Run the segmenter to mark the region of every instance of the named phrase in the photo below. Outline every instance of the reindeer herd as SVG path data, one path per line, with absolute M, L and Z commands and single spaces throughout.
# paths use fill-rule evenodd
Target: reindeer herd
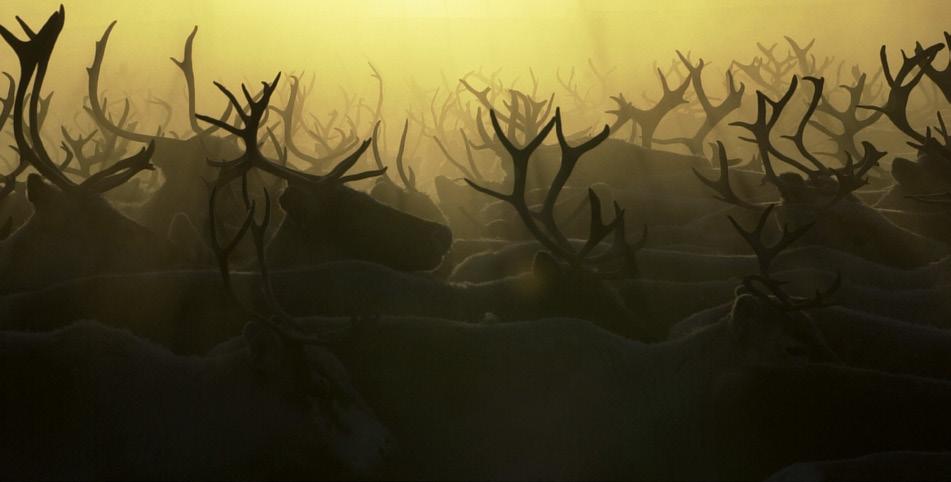
M 705 62 L 679 52 L 668 70 L 658 69 L 662 96 L 637 102 L 609 91 L 608 72 L 589 62 L 597 85 L 583 93 L 574 73 L 557 76 L 561 93 L 541 96 L 534 70 L 531 89 L 506 85 L 496 73 L 471 72 L 406 115 L 397 149 L 387 148 L 383 76 L 371 65 L 378 90 L 375 104 L 344 95 L 347 108 L 324 116 L 304 112 L 313 89 L 301 75 L 279 74 L 255 88 L 214 83 L 227 107 L 217 116 L 198 113 L 192 30 L 177 65 L 184 77 L 186 99 L 107 99 L 100 83 L 114 21 L 95 45 L 79 125 L 52 129 L 52 93 L 44 94 L 46 75 L 65 76 L 50 60 L 66 19 L 62 6 L 38 30 L 17 16 L 22 33 L 0 32 L 19 64 L 0 110 L 0 134 L 10 139 L 0 190 L 0 467 L 2 479 L 70 478 L 697 479 L 948 479 L 951 472 L 951 141 L 942 113 L 951 100 L 950 40 L 905 51 L 897 68 L 883 45 L 879 73 L 846 68 L 787 37 L 787 56 L 764 44 L 751 63 L 733 62 L 726 71 L 723 95 L 704 85 Z M 604 114 L 603 97 L 613 124 L 579 130 L 571 122 Z M 184 130 L 170 127 L 177 104 L 188 105 Z

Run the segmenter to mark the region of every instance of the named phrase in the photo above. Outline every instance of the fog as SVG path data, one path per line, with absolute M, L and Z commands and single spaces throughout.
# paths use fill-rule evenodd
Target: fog
M 833 56 L 873 72 L 878 66 L 877 51 L 884 42 L 894 49 L 912 47 L 915 41 L 940 41 L 945 1 L 798 1 L 706 0 L 630 1 L 530 0 L 518 1 L 380 0 L 334 1 L 171 0 L 160 2 L 66 2 L 67 23 L 55 51 L 47 88 L 57 92 L 52 116 L 72 116 L 79 108 L 94 43 L 113 19 L 118 21 L 106 56 L 102 86 L 136 97 L 151 94 L 174 101 L 182 91 L 181 75 L 168 58 L 181 56 L 183 41 L 194 25 L 200 27 L 194 47 L 199 111 L 219 112 L 224 102 L 211 86 L 214 79 L 229 85 L 272 78 L 277 71 L 315 74 L 316 91 L 308 102 L 313 110 L 322 111 L 340 99 L 341 86 L 372 101 L 376 87 L 367 63 L 372 62 L 382 74 L 386 85 L 385 116 L 404 116 L 411 82 L 429 89 L 455 83 L 455 79 L 472 70 L 497 71 L 504 82 L 523 87 L 529 84 L 529 66 L 542 79 L 541 91 L 557 91 L 553 76 L 558 69 L 565 75 L 575 66 L 582 86 L 593 80 L 586 63 L 589 58 L 604 71 L 616 68 L 610 79 L 612 91 L 649 91 L 657 87 L 652 64 L 668 65 L 678 48 L 710 61 L 720 71 L 734 59 L 747 62 L 758 53 L 756 41 L 769 45 L 779 42 L 779 56 L 786 50 L 783 34 L 804 42 L 816 37 L 818 57 Z M 3 25 L 15 29 L 14 12 L 36 25 L 58 6 L 56 1 L 7 0 Z M 0 60 L 3 70 L 14 72 L 16 59 L 5 48 Z

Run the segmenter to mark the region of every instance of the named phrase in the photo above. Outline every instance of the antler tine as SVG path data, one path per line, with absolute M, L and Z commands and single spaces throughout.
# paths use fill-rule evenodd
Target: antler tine
M 813 154 L 809 152 L 805 144 L 804 137 L 806 127 L 819 104 L 822 97 L 824 83 L 824 79 L 808 76 L 803 79 L 813 84 L 814 88 L 813 95 L 794 135 L 786 135 L 781 137 L 793 141 L 801 155 L 815 167 L 816 171 L 806 173 L 812 176 L 817 174 L 828 175 L 829 169 L 818 160 Z
M 384 169 L 385 165 L 384 167 L 378 145 L 379 133 L 379 128 L 381 124 L 381 121 L 377 121 L 374 126 L 372 134 L 372 143 L 371 143 L 373 158 L 376 165 L 378 169 Z
M 639 271 L 636 257 L 636 253 L 646 245 L 648 234 L 648 227 L 645 223 L 643 227 L 641 236 L 637 243 L 630 245 L 627 241 L 625 216 L 625 212 L 616 201 L 614 204 L 615 218 L 619 220 L 614 231 L 614 238 L 611 247 L 610 252 L 605 254 L 608 256 L 612 255 L 618 257 L 622 260 L 622 266 L 616 273 L 601 273 L 602 277 L 607 279 L 614 278 L 625 278 L 637 275 Z
M 178 60 L 171 56 L 170 59 L 182 72 L 185 78 L 187 94 L 189 125 L 195 134 L 202 134 L 203 130 L 198 124 L 195 117 L 196 111 L 196 97 L 195 79 L 193 67 L 193 59 L 192 55 L 193 49 L 193 43 L 199 27 L 195 25 L 187 37 L 185 42 L 182 59 Z
M 811 66 L 807 56 L 814 45 L 816 40 L 815 38 L 811 39 L 805 47 L 801 47 L 794 39 L 789 36 L 784 36 L 784 38 L 790 46 L 797 60 L 802 75 L 808 75 L 818 73 L 816 70 L 815 57 L 812 57 L 813 60 Z
M 147 147 L 143 148 L 137 153 L 130 157 L 119 161 L 107 168 L 102 170 L 91 176 L 81 183 L 80 186 L 95 192 L 103 193 L 121 185 L 136 175 L 143 170 L 153 170 L 154 166 L 151 163 L 151 159 L 155 151 L 155 144 L 152 140 Z
M 416 191 L 415 175 L 411 166 L 406 169 L 405 170 L 403 161 L 406 138 L 408 130 L 408 120 L 405 120 L 400 140 L 396 161 L 398 174 L 406 189 L 410 191 Z
M 555 124 L 556 118 L 551 119 L 541 130 L 536 137 L 521 148 L 515 146 L 504 134 L 494 110 L 490 110 L 490 118 L 499 142 L 509 154 L 513 164 L 513 182 L 511 194 L 504 194 L 482 186 L 467 177 L 465 182 L 476 191 L 511 204 L 515 209 L 524 225 L 543 246 L 552 253 L 565 259 L 573 259 L 572 254 L 560 243 L 546 234 L 536 221 L 536 213 L 530 210 L 525 197 L 528 166 L 528 161 L 532 154 L 548 135 Z
M 319 157 L 308 154 L 299 148 L 294 141 L 294 132 L 296 123 L 295 112 L 303 103 L 299 100 L 300 94 L 299 77 L 290 74 L 289 79 L 290 91 L 286 106 L 283 110 L 271 105 L 270 109 L 280 115 L 282 121 L 284 136 L 284 143 L 290 153 L 302 160 L 316 166 L 322 165 L 345 154 L 353 145 L 342 143 L 339 149 L 330 149 L 326 155 Z M 320 142 L 324 142 L 324 137 L 305 128 L 305 131 Z
M 585 260 L 592 250 L 600 244 L 612 231 L 616 231 L 623 219 L 624 211 L 615 203 L 615 217 L 610 223 L 606 224 L 603 222 L 601 201 L 599 197 L 592 188 L 588 188 L 588 197 L 590 209 L 590 213 L 589 236 L 585 243 L 575 256 L 574 263 L 579 264 Z
M 840 159 L 846 153 L 858 155 L 857 147 L 855 138 L 858 133 L 877 122 L 884 113 L 880 111 L 875 111 L 863 119 L 858 117 L 857 112 L 864 96 L 867 79 L 867 73 L 858 73 L 854 85 L 841 85 L 840 87 L 846 90 L 849 96 L 849 104 L 842 110 L 835 108 L 824 96 L 816 111 L 830 116 L 841 124 L 841 133 L 836 133 L 814 119 L 808 123 L 825 134 L 837 144 Z
M 942 92 L 948 102 L 951 102 L 951 59 L 949 59 L 948 64 L 944 69 L 940 70 L 936 69 L 931 62 L 923 65 L 922 67 L 929 78 Z M 945 42 L 949 51 L 951 51 L 951 33 L 944 31 L 944 36 Z
M 787 247 L 797 240 L 811 228 L 814 223 L 807 224 L 791 232 L 785 224 L 782 229 L 781 239 L 772 246 L 767 246 L 763 239 L 763 232 L 767 221 L 775 205 L 771 204 L 762 212 L 755 228 L 750 231 L 744 230 L 732 216 L 727 216 L 733 226 L 749 245 L 757 256 L 760 268 L 760 274 L 769 279 L 769 272 L 772 261 Z
M 781 287 L 787 283 L 766 276 L 754 275 L 743 277 L 742 284 L 745 290 L 784 311 L 800 311 L 831 306 L 828 298 L 841 288 L 842 275 L 837 271 L 835 281 L 825 290 L 816 290 L 814 298 L 804 299 L 797 299 L 784 292 Z M 761 284 L 770 292 L 765 293 L 756 288 L 756 283 Z
M 777 102 L 771 99 L 761 91 L 757 91 L 757 117 L 753 123 L 737 121 L 730 124 L 730 125 L 744 128 L 753 134 L 752 138 L 740 137 L 740 139 L 756 144 L 768 179 L 782 191 L 784 187 L 783 181 L 776 175 L 771 166 L 770 156 L 774 156 L 780 160 L 792 166 L 811 177 L 815 176 L 814 172 L 798 161 L 784 154 L 774 147 L 770 138 L 773 128 L 781 117 L 781 113 L 793 96 L 798 86 L 798 78 L 794 75 L 785 94 Z M 772 107 L 768 120 L 766 115 L 767 103 Z
M 687 102 L 684 98 L 684 94 L 691 81 L 689 75 L 677 88 L 671 89 L 663 72 L 657 68 L 657 73 L 661 82 L 663 94 L 660 100 L 652 107 L 645 110 L 628 103 L 620 96 L 614 99 L 619 105 L 618 114 L 624 114 L 637 123 L 641 129 L 641 139 L 643 147 L 650 148 L 652 144 L 654 132 L 665 116 L 676 107 Z M 612 129 L 624 124 L 627 121 L 619 117 Z M 622 102 L 628 104 L 623 106 Z
M 258 132 L 264 115 L 267 111 L 270 99 L 281 77 L 279 72 L 271 83 L 263 82 L 258 101 L 249 93 L 243 84 L 241 89 L 249 100 L 248 113 L 242 108 L 237 109 L 244 125 L 240 129 L 210 117 L 199 114 L 196 115 L 197 119 L 216 125 L 234 134 L 241 139 L 245 146 L 245 151 L 242 156 L 231 161 L 208 161 L 212 166 L 224 168 L 217 182 L 222 185 L 235 178 L 243 175 L 250 169 L 255 167 L 290 182 L 299 182 L 313 184 L 327 182 L 345 182 L 365 178 L 371 174 L 367 173 L 344 177 L 345 172 L 353 165 L 370 144 L 366 140 L 356 153 L 345 159 L 326 176 L 314 176 L 297 171 L 269 160 L 261 153 L 258 141 Z M 240 106 L 235 96 L 224 86 L 216 82 L 215 84 L 229 99 L 232 104 Z M 278 148 L 283 158 L 285 150 Z
M 934 129 L 927 127 L 923 142 L 915 142 L 911 141 L 906 143 L 922 152 L 929 153 L 937 157 L 951 160 L 951 136 L 948 131 L 940 111 L 937 112 L 938 125 Z M 935 138 L 933 132 L 937 132 L 942 138 L 941 142 Z
M 48 154 L 42 142 L 40 130 L 41 121 L 38 110 L 42 99 L 41 92 L 49 61 L 59 35 L 63 27 L 65 13 L 62 5 L 59 10 L 50 16 L 38 33 L 33 33 L 20 18 L 18 22 L 28 34 L 29 39 L 25 41 L 19 39 L 0 25 L 0 34 L 14 50 L 18 58 L 20 66 L 20 77 L 13 99 L 13 116 L 14 136 L 20 161 L 31 165 L 43 176 L 64 191 L 72 190 L 77 187 L 58 167 Z M 24 108 L 26 104 L 29 125 L 28 130 L 24 124 Z M 33 85 L 28 103 L 26 97 L 31 81 Z
M 879 151 L 871 143 L 862 141 L 864 151 L 863 158 L 856 167 L 851 153 L 845 151 L 846 161 L 845 166 L 840 169 L 833 169 L 832 172 L 837 181 L 837 192 L 824 208 L 830 207 L 853 192 L 868 184 L 868 180 L 865 176 L 870 169 L 878 165 L 880 159 L 886 155 L 886 152 Z
M 880 57 L 884 77 L 889 87 L 889 93 L 883 106 L 862 105 L 858 107 L 882 112 L 896 127 L 919 144 L 926 142 L 926 137 L 912 127 L 907 116 L 907 107 L 911 93 L 926 73 L 924 66 L 931 64 L 939 51 L 943 48 L 943 44 L 936 44 L 925 49 L 917 47 L 914 55 L 909 57 L 902 51 L 903 61 L 897 73 L 893 77 L 889 64 L 886 47 L 883 45 L 880 50 Z M 910 80 L 906 79 L 918 68 Z
M 951 205 L 951 192 L 943 192 L 939 193 L 935 193 L 918 195 L 907 195 L 904 197 L 928 204 L 932 204 Z
M 271 199 L 268 190 L 264 189 L 265 210 L 261 223 L 259 223 L 255 220 L 254 209 L 254 201 L 244 201 L 250 206 L 249 210 L 251 221 L 249 227 L 254 245 L 265 297 L 269 310 L 285 320 L 293 320 L 283 309 L 278 301 L 274 291 L 266 262 L 265 247 L 265 235 L 271 219 Z
M 386 173 L 387 167 L 380 169 L 361 172 L 360 173 L 347 175 L 347 171 L 353 167 L 370 145 L 373 140 L 369 139 L 362 142 L 355 152 L 346 158 L 342 160 L 327 174 L 320 178 L 320 182 L 336 182 L 341 184 L 379 176 Z
M 89 114 L 100 126 L 118 136 L 138 142 L 146 143 L 152 140 L 154 136 L 145 135 L 123 129 L 111 122 L 99 100 L 99 79 L 107 45 L 110 36 L 117 22 L 113 21 L 108 26 L 99 40 L 95 44 L 94 58 L 91 66 L 86 68 L 88 79 L 88 90 L 89 106 L 84 108 Z
M 553 236 L 557 242 L 568 248 L 569 244 L 566 237 L 561 233 L 556 224 L 554 216 L 554 208 L 560 193 L 570 177 L 577 163 L 583 155 L 599 145 L 610 136 L 610 127 L 605 125 L 599 134 L 578 146 L 570 146 L 565 138 L 560 108 L 556 108 L 556 112 L 554 117 L 556 134 L 561 152 L 561 159 L 558 171 L 553 179 L 545 198 L 542 209 L 539 216 L 549 234 Z M 594 209 L 592 205 L 592 223 L 594 223 Z M 600 203 L 597 208 L 600 217 Z
M 235 236 L 224 245 L 220 244 L 217 228 L 215 203 L 219 187 L 221 187 L 217 184 L 212 184 L 209 200 L 209 235 L 211 243 L 211 248 L 216 257 L 219 267 L 219 272 L 221 276 L 227 292 L 234 302 L 240 305 L 239 298 L 235 293 L 231 282 L 229 260 L 230 256 L 249 229 L 254 219 L 254 215 L 255 207 L 252 201 L 249 207 L 248 213 Z
M 704 184 L 719 193 L 713 196 L 715 199 L 747 209 L 756 210 L 758 207 L 748 202 L 743 200 L 736 195 L 731 186 L 729 174 L 729 161 L 725 147 L 721 141 L 716 142 L 717 153 L 720 169 L 719 178 L 715 181 L 707 178 L 701 174 L 694 167 L 692 170 L 699 180 Z
M 446 158 L 449 163 L 455 167 L 462 173 L 464 178 L 469 178 L 474 179 L 480 182 L 484 181 L 481 175 L 476 176 L 474 172 L 469 170 L 454 158 L 439 138 L 438 136 L 433 136 L 433 139 L 439 149 Z M 468 144 L 468 139 L 465 139 L 464 130 L 460 129 L 463 134 L 463 141 L 470 159 L 471 161 L 471 148 Z
M 685 145 L 693 155 L 703 156 L 703 147 L 705 138 L 728 114 L 740 107 L 743 95 L 745 91 L 745 85 L 741 82 L 738 89 L 735 84 L 732 72 L 726 71 L 727 80 L 726 84 L 728 93 L 725 99 L 718 105 L 714 106 L 706 94 L 702 79 L 702 71 L 705 66 L 703 59 L 699 59 L 698 65 L 694 66 L 679 50 L 676 52 L 681 61 L 688 71 L 688 76 L 705 116 L 704 121 L 697 129 L 692 137 L 687 138 L 683 137 L 664 140 L 655 140 L 660 144 L 670 144 L 677 143 Z
M 7 95 L 3 100 L 3 105 L 1 110 L 0 108 L 0 132 L 4 127 L 6 122 L 9 118 L 14 106 L 16 87 L 16 82 L 12 75 L 6 72 L 1 73 L 7 78 L 9 83 Z

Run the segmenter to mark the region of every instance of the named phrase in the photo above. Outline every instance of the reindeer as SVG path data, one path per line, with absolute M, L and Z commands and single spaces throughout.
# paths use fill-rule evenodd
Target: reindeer
M 535 319 L 550 316 L 574 316 L 636 336 L 651 332 L 636 325 L 641 323 L 618 298 L 617 294 L 584 270 L 563 270 L 551 256 L 538 255 L 532 272 L 484 283 L 447 284 L 421 274 L 404 273 L 377 264 L 350 260 L 326 263 L 313 267 L 273 272 L 268 278 L 277 299 L 293 313 L 312 315 L 415 315 L 478 322 L 489 319 L 504 321 Z M 229 293 L 218 289 L 217 274 L 209 271 L 171 271 L 128 276 L 122 275 L 95 276 L 63 283 L 44 289 L 0 298 L 1 329 L 51 330 L 61 327 L 76 319 L 93 318 L 112 326 L 129 330 L 181 354 L 202 354 L 221 341 L 237 335 L 243 323 L 243 312 L 233 309 Z M 241 298 L 263 305 L 255 278 L 245 273 L 229 274 L 229 283 Z M 215 196 L 224 186 L 215 185 L 209 203 L 210 214 L 217 204 Z M 242 187 L 243 199 L 250 203 L 246 181 Z M 143 292 L 151 293 L 145 300 L 133 294 Z M 234 251 L 241 237 L 237 237 L 228 251 Z M 262 231 L 260 244 L 265 243 Z
M 275 304 L 267 291 L 273 312 L 266 314 L 245 307 L 252 320 L 245 324 L 241 335 L 203 358 L 180 357 L 127 333 L 92 322 L 80 322 L 46 334 L 3 332 L 0 337 L 3 376 L 8 390 L 0 403 L 5 431 L 0 456 L 8 475 L 24 477 L 164 477 L 173 478 L 304 477 L 308 478 L 367 477 L 376 471 L 390 450 L 390 436 L 352 385 L 342 364 L 327 348 L 339 335 L 301 332 L 298 323 Z M 218 244 L 212 205 L 212 238 L 223 281 L 233 303 L 240 304 L 231 288 L 228 259 L 236 243 Z M 256 223 L 253 204 L 237 237 L 251 229 L 259 254 L 264 254 L 261 236 L 270 216 L 269 199 L 261 226 Z M 34 405 L 36 400 L 47 400 L 48 404 Z
M 29 37 L 23 41 L 4 28 L 0 28 L 3 38 L 14 50 L 20 62 L 20 72 L 13 110 L 13 126 L 20 166 L 29 166 L 38 171 L 27 176 L 27 195 L 35 210 L 34 214 L 23 226 L 0 243 L 0 270 L 3 274 L 0 290 L 6 292 L 43 286 L 54 282 L 96 273 L 125 272 L 139 272 L 178 266 L 185 262 L 180 253 L 164 239 L 120 214 L 102 198 L 101 194 L 121 185 L 141 172 L 152 168 L 150 161 L 155 148 L 153 144 L 77 183 L 64 173 L 45 148 L 39 131 L 38 104 L 50 57 L 65 20 L 65 12 L 62 8 L 50 16 L 39 31 L 35 32 L 24 23 L 20 22 Z M 31 84 L 34 94 L 27 103 L 26 94 Z M 24 117 L 29 117 L 29 128 L 24 127 Z
M 89 105 L 85 109 L 102 131 L 119 138 L 142 143 L 155 143 L 154 163 L 164 179 L 164 184 L 134 211 L 134 216 L 144 225 L 158 232 L 166 232 L 175 214 L 184 213 L 195 225 L 202 225 L 208 188 L 203 179 L 213 178 L 215 170 L 204 161 L 210 158 L 230 157 L 240 152 L 233 136 L 216 136 L 217 127 L 203 128 L 197 123 L 195 111 L 196 107 L 194 63 L 192 51 L 197 28 L 193 29 L 186 40 L 182 59 L 171 59 L 182 72 L 186 82 L 190 135 L 182 138 L 175 137 L 168 133 L 143 134 L 113 121 L 106 110 L 109 100 L 101 98 L 99 84 L 109 38 L 117 22 L 112 21 L 95 45 L 95 53 L 91 66 L 87 68 Z M 226 119 L 232 115 L 233 105 L 229 103 L 221 118 Z
M 346 183 L 383 175 L 385 168 L 353 174 L 347 174 L 371 144 L 370 140 L 364 141 L 356 150 L 333 167 L 327 174 L 320 176 L 297 171 L 285 165 L 287 150 L 282 148 L 282 160 L 277 162 L 267 159 L 260 150 L 258 143 L 258 131 L 272 95 L 280 79 L 279 73 L 271 83 L 262 82 L 262 90 L 257 100 L 242 86 L 248 108 L 247 113 L 234 95 L 221 84 L 215 84 L 229 100 L 242 121 L 243 127 L 235 127 L 221 120 L 199 114 L 197 118 L 237 136 L 244 145 L 244 153 L 230 160 L 212 162 L 220 171 L 216 184 L 221 185 L 252 171 L 261 171 L 288 183 L 280 198 L 280 205 L 287 214 L 268 246 L 268 261 L 278 267 L 310 265 L 333 259 L 361 259 L 408 271 L 431 270 L 439 265 L 452 240 L 452 233 L 445 226 L 416 217 L 380 203 L 365 193 L 348 188 Z
M 408 120 L 404 124 L 399 146 L 395 161 L 398 175 L 403 185 L 402 188 L 393 180 L 384 174 L 376 178 L 376 182 L 370 191 L 372 197 L 385 204 L 425 220 L 442 224 L 447 224 L 445 216 L 428 195 L 417 188 L 416 176 L 412 167 L 404 167 L 404 152 L 408 127 Z M 374 128 L 372 143 L 372 152 L 374 160 L 378 169 L 382 170 L 384 166 L 378 144 L 380 123 L 378 121 Z
M 836 359 L 799 309 L 819 300 L 784 302 L 770 294 L 741 291 L 728 318 L 680 340 L 647 346 L 618 339 L 586 323 L 570 320 L 540 320 L 532 322 L 475 326 L 434 320 L 383 318 L 365 328 L 340 353 L 359 388 L 406 450 L 390 476 L 406 478 L 470 477 L 475 478 L 555 478 L 678 479 L 716 475 L 729 479 L 762 477 L 793 461 L 817 457 L 842 457 L 891 448 L 943 449 L 950 443 L 945 432 L 930 427 L 949 425 L 943 406 L 951 395 L 948 383 L 806 363 Z M 787 421 L 786 410 L 803 415 Z M 782 418 L 783 432 L 771 429 Z
M 749 131 L 754 137 L 744 139 L 756 145 L 768 181 L 778 190 L 784 201 L 780 213 L 784 221 L 794 227 L 816 222 L 817 227 L 805 241 L 854 253 L 873 261 L 900 268 L 910 268 L 924 265 L 946 255 L 948 249 L 943 245 L 896 226 L 877 211 L 861 203 L 852 193 L 867 183 L 865 176 L 885 154 L 868 142 L 863 142 L 863 157 L 855 163 L 849 154 L 846 164 L 839 168 L 826 167 L 806 146 L 804 136 L 806 128 L 822 97 L 824 80 L 808 76 L 804 79 L 814 86 L 812 98 L 794 134 L 784 137 L 793 143 L 802 158 L 797 159 L 779 150 L 773 143 L 771 135 L 784 109 L 793 97 L 798 87 L 798 77 L 793 77 L 785 94 L 779 100 L 772 100 L 761 91 L 757 91 L 757 118 L 752 122 L 737 122 L 733 124 Z M 721 143 L 718 147 L 721 166 L 719 179 L 712 180 L 697 174 L 700 180 L 718 193 L 718 199 L 747 210 L 755 209 L 754 205 L 742 199 L 732 191 L 725 149 Z M 778 174 L 772 164 L 774 158 L 799 171 Z
M 892 165 L 892 174 L 898 184 L 876 205 L 881 207 L 915 211 L 934 210 L 928 206 L 909 200 L 909 196 L 927 195 L 946 190 L 951 183 L 951 170 L 948 165 L 951 160 L 951 140 L 940 112 L 937 113 L 938 126 L 934 129 L 928 127 L 924 133 L 917 130 L 909 121 L 908 105 L 911 95 L 922 80 L 926 76 L 939 87 L 947 99 L 951 100 L 947 93 L 951 91 L 951 78 L 948 74 L 951 69 L 937 70 L 933 65 L 936 55 L 946 46 L 939 43 L 925 48 L 917 44 L 914 55 L 909 56 L 902 52 L 903 60 L 897 71 L 893 75 L 888 59 L 886 46 L 881 47 L 880 56 L 885 79 L 889 89 L 884 105 L 862 105 L 863 108 L 872 110 L 874 114 L 884 115 L 897 129 L 909 139 L 909 145 L 917 150 L 917 159 L 896 158 Z M 945 33 L 947 47 L 951 49 L 951 35 Z

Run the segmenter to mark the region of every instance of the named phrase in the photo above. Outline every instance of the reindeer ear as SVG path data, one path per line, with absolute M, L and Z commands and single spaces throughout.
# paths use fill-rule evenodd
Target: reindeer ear
M 208 259 L 212 259 L 213 255 L 198 230 L 192 222 L 188 215 L 182 212 L 178 212 L 173 217 L 168 229 L 167 238 L 172 244 L 182 252 L 187 254 L 193 261 L 200 262 Z
M 244 327 L 242 335 L 248 347 L 252 364 L 259 368 L 267 378 L 280 382 L 288 375 L 284 373 L 285 345 L 279 334 L 269 327 L 259 322 L 249 322 Z
M 561 276 L 561 270 L 557 262 L 549 253 L 540 251 L 536 253 L 533 262 L 533 272 L 534 276 L 546 285 L 557 283 Z
M 27 181 L 27 194 L 29 201 L 33 204 L 36 209 L 40 209 L 51 204 L 57 194 L 57 190 L 53 187 L 45 183 L 40 175 L 33 173 L 28 176 Z
M 280 207 L 286 212 L 288 216 L 297 219 L 307 208 L 306 194 L 301 189 L 288 185 L 288 187 L 284 190 L 279 199 Z
M 893 161 L 891 170 L 892 175 L 899 184 L 916 184 L 920 179 L 920 166 L 916 163 L 905 158 L 897 157 Z
M 761 323 L 764 314 L 760 304 L 762 301 L 750 294 L 738 289 L 729 317 L 729 326 L 735 340 L 742 342 L 750 339 L 757 323 Z

